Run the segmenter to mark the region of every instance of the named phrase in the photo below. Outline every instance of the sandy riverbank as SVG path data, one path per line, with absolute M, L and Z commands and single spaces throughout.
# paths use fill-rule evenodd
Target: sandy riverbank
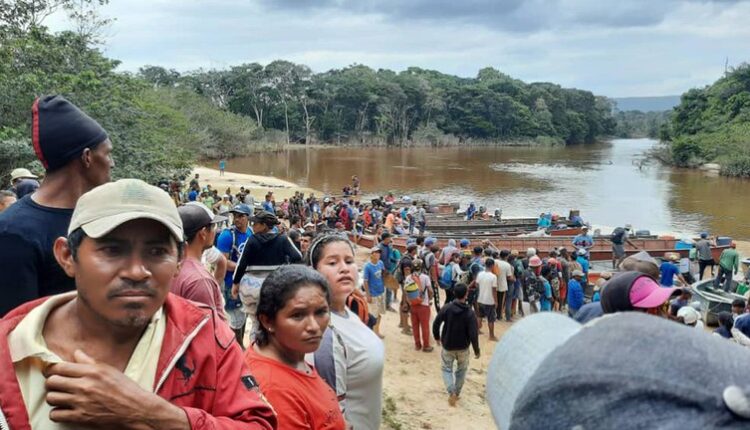
M 384 420 L 380 428 L 396 430 L 419 429 L 491 429 L 496 427 L 485 399 L 486 375 L 489 362 L 496 342 L 488 342 L 488 334 L 480 335 L 480 345 L 481 357 L 477 360 L 472 355 L 462 395 L 456 407 L 450 407 L 442 379 L 440 352 L 440 348 L 433 344 L 435 350 L 429 353 L 415 351 L 413 337 L 402 334 L 398 327 L 399 317 L 397 313 L 387 312 L 381 325 L 383 331 L 386 353 L 383 390 L 384 402 Z M 357 260 L 359 267 L 363 266 L 369 254 L 366 248 L 358 247 Z M 496 334 L 501 337 L 512 324 L 501 322 L 496 325 Z M 435 317 L 434 307 L 431 318 Z
M 297 191 L 301 191 L 308 195 L 314 193 L 319 196 L 323 194 L 319 191 L 304 187 L 301 187 L 296 184 L 273 177 L 238 173 L 226 171 L 222 177 L 219 170 L 200 166 L 196 166 L 191 174 L 191 179 L 197 172 L 200 176 L 200 184 L 209 184 L 223 194 L 226 188 L 230 188 L 232 194 L 236 194 L 242 186 L 250 190 L 251 195 L 257 200 L 262 201 L 265 195 L 269 190 L 274 192 L 278 204 L 282 199 L 291 197 Z

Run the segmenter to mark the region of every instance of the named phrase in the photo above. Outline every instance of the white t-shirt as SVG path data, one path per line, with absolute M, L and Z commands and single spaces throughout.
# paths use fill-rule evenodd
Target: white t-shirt
M 498 278 L 490 271 L 485 270 L 477 275 L 476 281 L 478 288 L 477 302 L 480 304 L 489 305 L 494 305 L 495 301 L 494 297 L 495 291 L 498 287 Z
M 514 271 L 510 264 L 506 261 L 502 260 L 497 260 L 496 263 L 499 267 L 498 284 L 498 291 L 502 292 L 506 292 L 508 289 L 508 277 L 514 273 Z
M 428 306 L 430 305 L 428 289 L 429 291 L 432 287 L 432 283 L 430 277 L 426 274 L 422 273 L 420 276 L 420 281 L 422 285 L 423 290 L 422 301 L 422 305 Z
M 358 316 L 347 308 L 347 317 L 343 317 L 335 313 L 331 312 L 331 323 L 343 339 L 347 354 L 346 383 L 346 405 L 345 418 L 355 429 L 376 430 L 380 429 L 382 400 L 382 381 L 384 362 L 384 345 L 380 338 L 361 321 Z

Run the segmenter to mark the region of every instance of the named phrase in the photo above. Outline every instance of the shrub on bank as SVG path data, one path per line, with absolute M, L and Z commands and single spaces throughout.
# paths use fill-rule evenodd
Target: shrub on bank
M 750 177 L 750 156 L 745 155 L 727 161 L 721 164 L 720 174 L 725 176 L 744 177 Z

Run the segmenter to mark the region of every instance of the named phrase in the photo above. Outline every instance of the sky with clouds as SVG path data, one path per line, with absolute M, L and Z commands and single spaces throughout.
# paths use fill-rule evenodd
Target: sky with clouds
M 135 71 L 143 65 L 159 65 L 183 72 L 200 68 L 224 68 L 246 62 L 267 63 L 279 58 L 305 64 L 319 72 L 356 63 L 399 71 L 412 65 L 466 77 L 474 77 L 479 69 L 488 65 L 527 82 L 548 81 L 612 97 L 671 95 L 715 81 L 723 72 L 726 58 L 731 66 L 750 61 L 750 1 L 734 0 L 327 0 L 113 0 L 101 9 L 102 15 L 117 19 L 107 31 L 106 54 L 122 61 L 122 70 Z M 62 29 L 68 24 L 58 15 L 48 23 L 52 29 Z

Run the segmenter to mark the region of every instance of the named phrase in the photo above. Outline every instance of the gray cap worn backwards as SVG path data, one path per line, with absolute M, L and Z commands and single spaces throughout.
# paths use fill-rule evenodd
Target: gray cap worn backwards
M 514 325 L 497 344 L 488 370 L 487 397 L 496 423 L 502 430 L 529 429 L 683 429 L 750 428 L 750 350 L 716 336 L 664 319 L 638 312 L 617 313 L 597 319 L 583 326 L 560 314 L 544 312 L 525 318 Z

